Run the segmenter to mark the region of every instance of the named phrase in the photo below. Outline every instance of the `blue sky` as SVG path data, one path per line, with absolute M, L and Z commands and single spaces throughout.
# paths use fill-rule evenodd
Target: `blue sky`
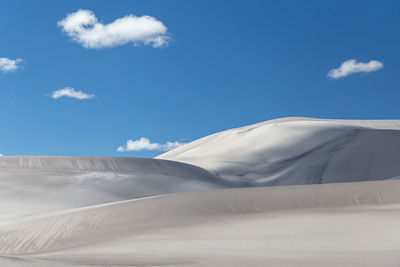
M 83 155 L 152 157 L 162 152 L 157 150 L 127 151 L 117 152 L 117 148 L 129 141 L 145 137 L 160 145 L 156 149 L 164 149 L 166 141 L 184 143 L 218 131 L 285 116 L 301 116 L 325 118 L 362 119 L 400 119 L 398 103 L 400 96 L 400 4 L 396 1 L 147 1 L 2 1 L 0 9 L 0 57 L 12 60 L 22 59 L 15 70 L 0 73 L 0 110 L 1 116 L 0 153 L 6 155 Z M 91 11 L 102 24 L 109 24 L 130 14 L 151 16 L 167 28 L 165 44 L 155 48 L 154 43 L 132 42 L 101 47 L 86 47 L 56 24 L 80 9 Z M 327 77 L 328 71 L 351 59 L 367 64 L 373 59 L 384 66 L 336 79 Z M 81 100 L 69 97 L 51 98 L 53 92 L 68 87 L 96 97 Z

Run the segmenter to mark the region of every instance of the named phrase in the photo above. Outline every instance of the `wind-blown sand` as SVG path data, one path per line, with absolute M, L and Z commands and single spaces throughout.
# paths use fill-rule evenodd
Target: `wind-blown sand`
M 400 266 L 400 225 L 400 180 L 400 121 L 349 121 L 284 118 L 235 129 L 208 136 L 161 155 L 155 159 L 92 157 L 63 157 L 29 156 L 0 157 L 0 266 Z M 265 185 L 279 185 L 270 187 L 244 188 Z

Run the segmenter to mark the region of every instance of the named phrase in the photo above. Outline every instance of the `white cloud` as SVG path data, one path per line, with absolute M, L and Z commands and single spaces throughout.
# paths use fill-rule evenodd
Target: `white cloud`
M 0 60 L 0 72 L 1 70 L 4 74 L 5 73 L 17 70 L 19 67 L 19 63 L 20 63 L 24 60 L 20 59 L 16 59 L 14 60 L 3 57 L 1 57 Z
M 66 87 L 67 88 L 60 89 L 53 92 L 51 96 L 53 99 L 57 99 L 63 97 L 69 97 L 79 99 L 79 100 L 90 99 L 96 96 L 92 94 L 88 94 L 81 91 L 75 91 L 75 89 L 74 88 Z
M 180 146 L 184 145 L 186 143 L 176 142 L 178 141 L 172 142 L 167 142 L 163 144 L 157 143 L 151 143 L 149 139 L 145 137 L 141 137 L 140 139 L 136 140 L 129 140 L 127 141 L 125 146 L 119 146 L 117 149 L 118 152 L 130 151 L 134 151 L 151 150 L 166 151 L 171 150 Z
M 79 10 L 75 12 L 68 14 L 63 20 L 59 21 L 57 25 L 62 28 L 64 32 L 75 41 L 87 48 L 101 48 L 112 47 L 128 43 L 150 45 L 154 47 L 160 47 L 167 44 L 169 40 L 167 28 L 162 22 L 151 16 L 144 16 L 138 17 L 132 14 L 118 19 L 113 22 L 108 24 L 104 24 L 100 22 L 92 11 L 88 10 Z
M 364 72 L 365 73 L 377 71 L 383 68 L 384 63 L 374 60 L 372 60 L 366 63 L 358 62 L 354 59 L 350 59 L 350 60 L 345 61 L 341 64 L 339 68 L 335 69 L 332 69 L 329 71 L 327 76 L 334 79 L 345 77 L 351 74 Z

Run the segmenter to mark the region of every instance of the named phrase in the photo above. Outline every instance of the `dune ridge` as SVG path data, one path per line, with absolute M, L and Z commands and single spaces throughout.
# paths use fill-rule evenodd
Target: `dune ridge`
M 27 156 L 0 156 L 0 168 L 35 169 L 51 169 L 85 171 L 101 171 L 120 172 L 133 171 L 142 169 L 146 169 L 146 171 L 151 171 L 152 168 L 157 169 L 167 168 L 171 165 L 177 165 L 183 168 L 191 164 L 188 164 L 166 160 L 157 160 L 145 158 L 121 157 L 82 156 Z M 198 168 L 200 171 L 200 167 L 193 166 L 191 167 Z

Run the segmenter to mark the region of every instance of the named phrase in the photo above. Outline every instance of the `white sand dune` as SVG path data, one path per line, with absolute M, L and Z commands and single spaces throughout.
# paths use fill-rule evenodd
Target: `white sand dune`
M 55 265 L 76 266 L 254 266 L 398 266 L 400 262 L 400 229 L 397 222 L 400 217 L 400 181 L 378 181 L 371 182 L 234 189 L 175 194 L 82 208 L 2 224 L 0 228 L 0 262 L 24 266 L 51 266 Z
M 299 118 L 284 118 L 230 130 L 208 136 L 161 155 L 157 159 L 29 156 L 0 157 L 0 266 L 241 266 L 400 266 L 400 193 L 400 121 L 352 121 Z M 266 185 L 284 185 L 288 186 L 260 187 Z
M 25 216 L 99 204 L 169 193 L 221 188 L 225 187 L 218 178 L 198 167 L 181 163 L 162 160 L 129 158 L 83 157 L 58 157 L 36 156 L 13 156 L 9 157 L 0 157 L 0 222 Z
M 183 162 L 202 167 L 222 178 L 233 183 L 237 183 L 241 186 L 255 186 L 347 182 L 389 179 L 400 176 L 400 121 L 396 120 L 367 121 L 335 120 L 329 120 L 302 118 L 284 118 L 265 122 L 222 132 L 210 135 L 158 156 L 157 159 L 166 159 Z

